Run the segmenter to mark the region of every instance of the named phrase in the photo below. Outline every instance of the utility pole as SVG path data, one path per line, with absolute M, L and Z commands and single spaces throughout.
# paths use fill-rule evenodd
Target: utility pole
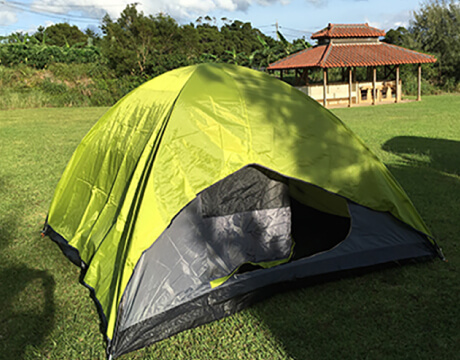
M 279 26 L 278 21 L 277 19 L 275 24 L 276 28 L 276 34 L 278 42 L 280 40 L 279 33 Z

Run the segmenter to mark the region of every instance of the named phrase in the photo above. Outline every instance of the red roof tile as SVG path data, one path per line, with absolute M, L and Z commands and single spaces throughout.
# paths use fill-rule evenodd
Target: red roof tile
M 332 68 L 337 67 L 359 67 L 424 63 L 432 63 L 436 62 L 436 57 L 382 42 L 373 44 L 346 44 L 322 45 L 307 49 L 282 59 L 269 65 L 268 70 L 274 70 L 289 69 L 311 67 Z
M 298 64 L 302 64 L 302 67 L 316 67 L 321 60 L 324 54 L 324 51 L 327 46 L 318 46 L 303 50 L 279 60 L 269 65 L 268 70 L 274 67 L 278 69 L 278 64 L 283 68 L 296 68 Z
M 370 26 L 366 23 L 367 24 L 330 24 L 325 28 L 315 33 L 311 37 L 312 39 L 329 38 L 341 38 L 372 37 L 376 37 L 385 36 L 385 31 Z

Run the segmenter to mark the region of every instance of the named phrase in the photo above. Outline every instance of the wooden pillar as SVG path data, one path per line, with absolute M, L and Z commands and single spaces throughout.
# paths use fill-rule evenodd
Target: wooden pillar
M 306 68 L 305 71 L 306 72 L 305 79 L 305 85 L 308 86 L 309 84 L 309 68 Z
M 299 77 L 298 73 L 298 69 L 296 67 L 295 72 L 295 86 L 298 86 L 298 77 Z
M 421 64 L 418 64 L 418 79 L 417 96 L 417 101 L 421 101 Z
M 280 80 L 283 80 L 283 70 L 280 70 Z
M 395 103 L 398 103 L 399 101 L 400 94 L 399 85 L 399 65 L 397 65 L 396 68 L 396 79 L 395 96 Z
M 372 101 L 372 105 L 375 105 L 376 103 L 376 96 L 377 98 L 376 89 L 376 67 L 373 67 L 373 82 L 372 93 L 373 97 Z
M 325 67 L 323 70 L 323 106 L 326 107 L 327 107 L 327 70 Z
M 352 69 L 353 68 L 349 67 L 349 72 L 348 76 L 349 80 L 349 102 L 348 107 L 351 107 L 352 105 Z

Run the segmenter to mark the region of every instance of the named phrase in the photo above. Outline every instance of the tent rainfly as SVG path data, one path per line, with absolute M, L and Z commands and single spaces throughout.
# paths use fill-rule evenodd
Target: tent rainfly
M 43 233 L 57 243 L 68 258 L 82 268 L 82 282 L 92 290 L 101 314 L 110 359 L 138 349 L 182 331 L 234 313 L 249 304 L 252 294 L 259 294 L 273 284 L 407 259 L 431 258 L 439 251 L 430 232 L 401 187 L 377 157 L 333 114 L 301 92 L 266 74 L 233 65 L 201 64 L 171 71 L 144 84 L 123 98 L 100 119 L 77 147 L 56 189 Z

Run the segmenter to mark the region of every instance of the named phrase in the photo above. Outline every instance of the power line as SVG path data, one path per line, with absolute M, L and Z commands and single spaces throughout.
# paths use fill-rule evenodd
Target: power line
M 309 38 L 315 31 L 305 30 L 296 29 L 282 26 L 278 24 L 278 28 L 276 22 L 275 24 L 265 25 L 258 26 L 258 28 L 265 27 L 273 27 L 276 29 L 274 30 L 266 32 L 268 33 L 277 35 L 277 31 L 280 31 L 283 36 L 297 39 L 301 37 Z
M 79 20 L 98 20 L 98 19 L 91 17 L 77 15 L 65 14 L 61 12 L 53 11 L 43 8 L 39 6 L 34 6 L 29 8 L 28 6 L 13 4 L 13 2 L 4 2 L 3 0 L 3 4 L 13 9 L 31 13 L 39 15 L 54 16 L 62 16 L 68 18 L 73 18 Z
M 50 18 L 53 18 L 61 20 L 71 20 L 80 21 L 95 22 L 99 23 L 101 18 L 95 18 L 76 15 L 67 14 L 63 14 L 58 12 L 49 11 L 39 7 L 33 7 L 37 10 L 33 10 L 32 8 L 27 8 L 27 6 L 23 6 L 26 4 L 17 5 L 16 3 L 10 2 L 1 1 L 2 4 L 9 8 L 17 11 L 21 11 L 30 13 L 42 16 L 46 16 Z
M 292 31 L 305 34 L 311 34 L 315 32 L 316 31 L 306 30 L 302 30 L 290 28 L 282 26 L 279 27 L 282 29 L 286 29 L 284 30 Z
M 302 32 L 306 32 L 307 31 L 295 29 L 286 27 L 280 25 L 279 27 L 290 31 Z
M 92 5 L 83 5 L 71 4 L 67 4 L 63 7 L 70 8 L 95 8 L 99 5 L 96 4 Z M 30 4 L 17 1 L 13 1 L 11 0 L 7 3 L 14 4 L 19 6 L 23 6 L 27 7 L 31 5 Z M 103 4 L 104 8 L 109 7 L 113 8 L 114 7 L 126 6 L 126 3 L 120 3 L 118 4 L 104 5 Z M 53 8 L 61 8 L 64 6 L 60 5 L 54 5 L 50 4 L 45 6 L 48 8 L 50 7 Z M 133 3 L 136 5 L 141 5 L 141 3 L 137 2 Z M 2 1 L 3 4 L 6 1 Z

